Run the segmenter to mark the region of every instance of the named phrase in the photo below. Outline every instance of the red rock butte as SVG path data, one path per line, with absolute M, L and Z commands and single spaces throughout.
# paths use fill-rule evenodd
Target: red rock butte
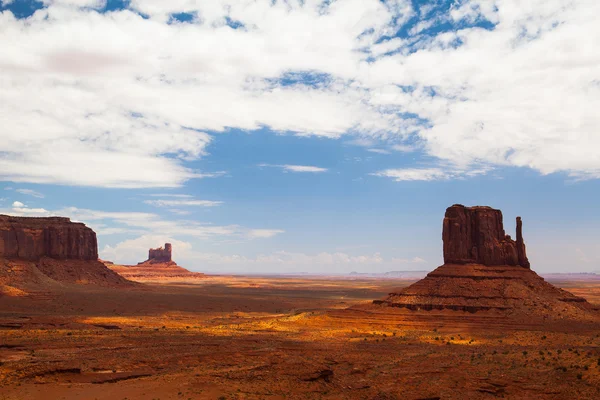
M 177 265 L 172 259 L 172 245 L 169 243 L 165 243 L 164 247 L 160 247 L 155 249 L 151 248 L 148 253 L 148 259 L 133 266 L 125 265 L 116 265 L 105 261 L 106 266 L 115 272 L 127 279 L 140 282 L 177 281 L 192 279 L 205 278 L 204 274 L 190 271 Z
M 530 269 L 530 264 L 527 258 L 522 233 L 522 224 L 521 217 L 516 217 L 516 241 L 511 239 L 510 235 L 506 235 L 503 225 L 502 211 L 485 206 L 467 207 L 460 205 L 453 205 L 447 209 L 443 223 L 443 247 L 444 263 L 462 264 L 471 263 L 480 264 L 488 266 L 501 265 L 521 266 Z
M 172 261 L 172 245 L 169 243 L 165 243 L 164 247 L 160 247 L 155 249 L 149 249 L 149 253 L 147 262 L 168 263 Z
M 0 290 L 0 295 L 8 288 L 19 288 L 28 291 L 45 290 L 63 283 L 94 284 L 103 286 L 126 285 L 130 283 L 104 266 L 98 259 L 98 250 L 96 233 L 82 223 L 71 222 L 69 218 L 57 217 L 19 217 L 0 215 Z
M 516 220 L 516 241 L 506 234 L 503 226 L 502 211 L 484 206 L 467 207 L 460 205 L 453 205 L 446 210 L 442 231 L 444 264 L 428 274 L 425 278 L 399 291 L 390 293 L 385 299 L 373 301 L 377 304 L 409 309 L 414 311 L 449 310 L 475 312 L 492 310 L 513 314 L 528 314 L 546 318 L 558 316 L 562 318 L 584 318 L 596 311 L 586 300 L 550 284 L 530 269 L 522 232 L 523 223 L 519 216 Z
M 95 232 L 82 223 L 71 222 L 69 218 L 57 217 L 40 218 L 22 217 L 16 217 L 4 215 L 0 215 L 0 257 L 36 261 L 44 257 L 48 257 L 56 259 L 98 260 L 97 240 Z

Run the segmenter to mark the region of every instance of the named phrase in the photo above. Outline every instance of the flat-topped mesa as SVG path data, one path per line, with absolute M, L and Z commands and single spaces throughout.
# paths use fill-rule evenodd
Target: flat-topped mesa
M 443 243 L 444 264 L 464 264 L 471 263 L 489 266 L 508 265 L 530 268 L 522 235 L 522 223 L 521 218 L 517 216 L 517 241 L 513 240 L 504 232 L 502 211 L 485 206 L 466 207 L 462 205 L 456 204 L 447 209 L 443 223 L 443 231 L 442 235 Z
M 36 261 L 46 257 L 63 260 L 98 260 L 97 240 L 95 232 L 82 223 L 71 222 L 69 218 L 57 217 L 17 217 L 5 215 L 0 215 L 0 257 Z
M 172 245 L 169 243 L 165 243 L 164 247 L 160 247 L 156 249 L 149 249 L 148 262 L 153 262 L 168 263 L 172 261 Z

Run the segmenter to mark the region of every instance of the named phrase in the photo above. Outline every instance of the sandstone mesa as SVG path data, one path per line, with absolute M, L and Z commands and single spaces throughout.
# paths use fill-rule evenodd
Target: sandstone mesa
M 71 222 L 69 218 L 57 217 L 19 217 L 0 215 L 0 293 L 25 293 L 47 289 L 64 283 L 91 284 L 102 286 L 124 286 L 132 284 L 104 266 L 98 259 L 97 237 L 94 231 L 82 223 Z

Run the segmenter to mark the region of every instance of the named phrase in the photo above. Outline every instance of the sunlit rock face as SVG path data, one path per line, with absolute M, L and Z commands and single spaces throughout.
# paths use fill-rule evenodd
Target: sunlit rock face
M 508 265 L 514 266 L 518 265 L 530 269 L 530 264 L 527 258 L 522 235 L 522 223 L 521 218 L 517 216 L 517 241 L 511 239 L 510 235 L 506 235 L 503 225 L 502 211 L 485 206 L 466 207 L 457 204 L 447 208 L 443 222 L 443 231 L 442 235 L 444 260 L 445 264 L 464 264 L 471 263 L 489 266 Z
M 160 247 L 155 249 L 149 249 L 149 253 L 147 262 L 167 263 L 172 261 L 172 245 L 169 243 L 165 243 L 164 247 Z
M 37 218 L 0 215 L 0 257 L 36 261 L 44 257 L 65 260 L 98 260 L 97 241 L 95 232 L 82 223 L 71 222 L 69 218 L 55 217 Z
M 540 318 L 587 318 L 596 312 L 593 306 L 584 299 L 552 285 L 532 271 L 527 257 L 522 232 L 522 222 L 519 216 L 516 221 L 516 241 L 506 234 L 503 226 L 502 211 L 485 206 L 467 207 L 455 204 L 447 209 L 443 221 L 442 235 L 443 243 L 444 264 L 431 272 L 423 279 L 405 288 L 391 293 L 385 299 L 373 301 L 378 304 L 418 311 L 444 310 L 465 311 L 473 313 L 489 311 Z

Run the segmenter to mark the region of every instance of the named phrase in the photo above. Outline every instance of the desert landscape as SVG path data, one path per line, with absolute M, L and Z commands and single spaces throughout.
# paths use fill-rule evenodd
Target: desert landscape
M 2 253 L 0 311 L 0 399 L 375 399 L 594 399 L 600 395 L 600 282 L 576 280 L 561 274 L 561 281 L 547 282 L 529 268 L 519 221 L 516 242 L 504 233 L 501 211 L 485 207 L 453 206 L 447 209 L 443 224 L 444 256 L 447 263 L 419 281 L 393 278 L 338 276 L 223 276 L 186 273 L 170 259 L 170 245 L 149 251 L 149 259 L 136 266 L 117 266 L 97 261 L 94 232 L 90 229 L 62 218 L 41 219 L 2 217 L 1 232 Z M 129 281 L 117 274 L 132 268 Z
M 600 49 L 599 0 L 0 0 L 0 400 L 492 400 L 600 400 Z

